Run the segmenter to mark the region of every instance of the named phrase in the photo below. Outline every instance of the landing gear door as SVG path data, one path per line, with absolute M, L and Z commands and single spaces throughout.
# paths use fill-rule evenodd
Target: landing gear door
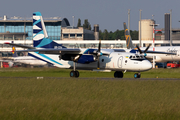
M 118 60 L 117 65 L 119 68 L 123 68 L 122 67 L 123 56 L 120 56 Z

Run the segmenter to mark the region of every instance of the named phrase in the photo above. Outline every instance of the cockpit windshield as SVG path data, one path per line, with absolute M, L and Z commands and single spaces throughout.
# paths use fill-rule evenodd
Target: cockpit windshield
M 146 58 L 142 55 L 131 55 L 129 58 L 129 59 L 134 60 L 144 60 Z

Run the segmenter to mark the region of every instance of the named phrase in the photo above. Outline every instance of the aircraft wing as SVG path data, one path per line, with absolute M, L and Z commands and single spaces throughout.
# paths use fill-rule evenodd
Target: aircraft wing
M 33 47 L 24 45 L 16 44 L 7 42 L 4 44 L 7 44 L 12 45 L 18 47 L 25 48 L 28 50 L 19 50 L 15 52 L 39 52 L 39 54 L 80 54 L 81 50 L 79 49 L 75 49 L 61 48 L 54 49 L 52 48 L 40 48 L 40 49 Z
M 6 60 L 2 59 L 1 61 L 0 59 L 0 62 L 12 62 L 12 60 Z
M 48 48 L 50 49 L 46 48 L 48 49 L 35 49 L 21 50 L 16 51 L 19 52 L 38 52 L 40 54 L 81 54 L 81 50 L 79 49 L 70 49 L 66 48 L 54 49 Z
M 159 54 L 165 54 L 172 55 L 176 55 L 176 53 L 167 52 L 155 51 L 149 51 L 149 49 L 146 53 Z M 142 51 L 143 51 L 143 50 L 142 49 Z
M 169 52 L 155 51 L 148 51 L 150 50 L 146 51 L 146 53 L 159 54 L 163 54 L 172 55 L 176 55 L 176 53 Z M 139 51 L 135 49 L 133 49 L 129 52 L 134 53 L 138 53 Z M 143 54 L 145 50 L 141 50 L 142 52 Z

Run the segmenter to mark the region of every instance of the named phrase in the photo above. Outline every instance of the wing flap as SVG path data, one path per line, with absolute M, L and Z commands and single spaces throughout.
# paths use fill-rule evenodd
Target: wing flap
M 41 54 L 80 54 L 81 50 L 79 49 L 72 49 L 62 48 L 60 49 L 34 49 L 22 50 L 16 51 L 19 52 L 39 52 Z

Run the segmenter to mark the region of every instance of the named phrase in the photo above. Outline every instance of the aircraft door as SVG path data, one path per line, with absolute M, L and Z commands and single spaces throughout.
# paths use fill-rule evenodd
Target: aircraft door
M 117 65 L 119 68 L 123 68 L 122 67 L 123 56 L 120 56 L 118 60 Z

